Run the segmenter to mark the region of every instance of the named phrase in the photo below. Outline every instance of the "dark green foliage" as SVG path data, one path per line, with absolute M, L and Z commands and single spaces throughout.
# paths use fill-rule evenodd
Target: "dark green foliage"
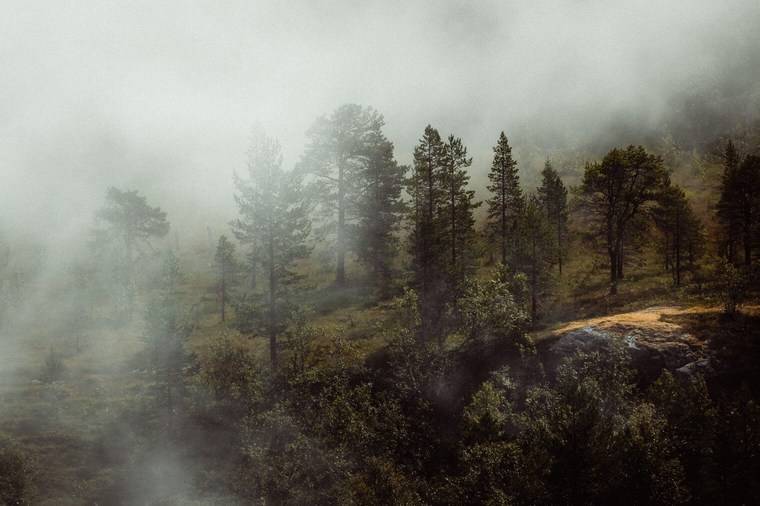
M 409 242 L 412 259 L 413 286 L 419 295 L 422 323 L 420 332 L 428 337 L 438 334 L 439 343 L 442 336 L 446 310 L 456 319 L 456 308 L 467 277 L 473 274 L 476 262 L 474 220 L 473 211 L 481 204 L 474 202 L 474 192 L 466 188 L 470 177 L 466 169 L 472 164 L 462 140 L 451 135 L 446 143 L 442 141 L 437 130 L 428 125 L 414 152 L 414 171 L 407 184 L 412 199 L 410 221 L 412 229 Z
M 550 228 L 552 230 L 553 246 L 560 275 L 562 274 L 563 260 L 566 251 L 568 215 L 567 190 L 559 175 L 548 159 L 542 172 L 542 182 L 537 191 L 540 202 L 545 211 Z
M 514 299 L 513 286 L 505 269 L 500 266 L 496 270 L 496 275 L 491 279 L 483 281 L 470 279 L 459 305 L 462 322 L 462 330 L 469 339 L 478 341 L 495 339 L 500 340 L 509 340 L 522 345 L 527 339 L 524 332 L 528 317 L 519 301 Z
M 487 235 L 492 244 L 498 245 L 501 263 L 506 266 L 510 265 L 514 268 L 514 253 L 517 248 L 517 239 L 515 235 L 518 222 L 524 203 L 523 195 L 520 186 L 517 168 L 517 163 L 512 157 L 512 149 L 505 134 L 502 131 L 494 149 L 494 156 L 491 169 L 488 175 L 490 182 L 487 188 L 493 196 L 487 201 L 488 210 Z
M 464 285 L 466 278 L 474 273 L 476 257 L 474 249 L 475 236 L 473 210 L 480 206 L 480 202 L 474 202 L 474 191 L 467 188 L 470 177 L 467 171 L 473 160 L 467 157 L 467 150 L 460 139 L 450 135 L 444 146 L 442 174 L 442 186 L 445 194 L 440 212 L 443 231 L 443 242 L 448 254 L 445 263 L 446 267 L 447 287 L 455 305 Z
M 729 262 L 737 264 L 740 244 L 744 265 L 748 268 L 752 265 L 755 249 L 760 239 L 760 157 L 753 155 L 748 155 L 742 159 L 731 140 L 727 144 L 723 155 L 724 163 L 724 170 L 721 182 L 720 197 L 717 207 L 717 217 L 722 227 L 724 253 Z
M 664 188 L 658 198 L 658 204 L 652 211 L 655 224 L 663 236 L 664 267 L 672 272 L 674 284 L 680 287 L 682 278 L 682 271 L 687 267 L 692 271 L 695 263 L 703 252 L 704 233 L 701 222 L 694 213 L 682 189 L 675 185 L 671 185 Z
M 378 126 L 365 134 L 363 148 L 366 158 L 363 169 L 359 175 L 361 181 L 358 198 L 357 209 L 358 218 L 354 246 L 358 258 L 369 270 L 371 285 L 380 298 L 387 298 L 393 291 L 394 270 L 393 261 L 397 254 L 398 240 L 398 231 L 405 208 L 401 195 L 407 167 L 398 164 L 394 159 L 393 144 L 387 140 Z
M 662 188 L 669 183 L 669 176 L 660 157 L 647 153 L 643 147 L 630 146 L 624 149 L 612 149 L 601 162 L 586 164 L 582 183 L 578 194 L 580 206 L 588 216 L 595 233 L 595 239 L 604 242 L 609 263 L 610 275 L 610 293 L 617 294 L 617 285 L 623 274 L 624 256 L 625 248 L 632 243 L 636 243 L 638 238 L 634 233 L 636 220 L 646 208 L 654 203 Z
M 524 273 L 527 278 L 527 285 L 529 293 L 528 313 L 533 324 L 537 323 L 541 303 L 552 281 L 550 273 L 557 258 L 555 236 L 554 231 L 545 211 L 537 197 L 531 195 L 525 204 L 518 222 L 516 234 L 519 238 L 519 248 L 516 252 L 515 261 L 518 270 Z
M 438 332 L 435 328 L 442 315 L 445 302 L 445 290 L 444 275 L 446 250 L 442 230 L 445 223 L 439 212 L 443 205 L 446 190 L 443 178 L 445 150 L 445 145 L 436 129 L 428 125 L 414 152 L 413 172 L 407 183 L 408 187 L 407 191 L 411 197 L 409 246 L 413 279 L 412 286 L 419 295 L 421 310 L 422 332 L 429 336 Z

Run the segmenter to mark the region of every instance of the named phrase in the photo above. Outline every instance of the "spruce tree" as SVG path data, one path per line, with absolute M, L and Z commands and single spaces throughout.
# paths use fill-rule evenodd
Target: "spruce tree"
M 456 298 L 460 293 L 466 277 L 474 271 L 476 255 L 474 251 L 475 235 L 473 211 L 479 206 L 481 202 L 474 202 L 474 191 L 466 189 L 470 178 L 468 171 L 473 159 L 467 157 L 467 150 L 460 139 L 450 135 L 443 149 L 442 185 L 443 189 L 442 216 L 443 241 L 447 250 L 446 269 L 447 282 L 450 296 Z
M 743 248 L 743 258 L 745 267 L 749 268 L 752 264 L 754 248 L 758 241 L 758 234 L 760 234 L 760 156 L 748 155 L 743 160 L 739 166 L 735 179 L 735 189 L 732 193 L 735 200 L 735 207 L 737 211 L 741 240 Z
M 362 184 L 358 196 L 357 212 L 358 216 L 356 243 L 357 258 L 369 269 L 371 284 L 379 297 L 384 298 L 391 294 L 393 281 L 393 261 L 396 254 L 398 239 L 397 233 L 405 207 L 401 197 L 407 167 L 397 164 L 393 154 L 393 144 L 377 129 L 368 133 L 365 139 L 366 162 L 360 176 Z
M 445 283 L 443 282 L 445 246 L 443 239 L 443 226 L 445 222 L 440 212 L 445 203 L 444 173 L 445 147 L 437 130 L 428 125 L 414 150 L 413 172 L 407 183 L 408 187 L 407 191 L 411 197 L 410 216 L 411 229 L 409 239 L 413 288 L 417 291 L 422 323 L 420 328 L 425 337 L 429 337 L 441 315 L 444 302 Z
M 533 324 L 537 323 L 540 303 L 551 282 L 550 272 L 556 260 L 554 228 L 548 217 L 540 199 L 532 194 L 527 200 L 520 215 L 517 230 L 519 249 L 516 256 L 517 270 L 525 274 L 528 282 L 529 304 L 527 311 Z
M 567 197 L 567 190 L 559 175 L 552 165 L 548 159 L 542 172 L 542 181 L 541 185 L 538 189 L 538 195 L 541 203 L 545 211 L 554 235 L 553 248 L 557 256 L 557 262 L 559 274 L 562 275 L 563 260 L 563 256 L 566 246 L 567 222 L 568 218 Z
M 487 200 L 488 209 L 486 230 L 487 236 L 491 243 L 498 245 L 501 263 L 505 266 L 513 264 L 512 257 L 516 247 L 514 234 L 524 202 L 517 169 L 517 163 L 512 156 L 512 149 L 505 134 L 501 132 L 497 144 L 493 149 L 494 155 L 491 169 L 488 176 L 491 183 L 486 187 L 493 196 Z
M 721 181 L 720 197 L 717 206 L 717 217 L 723 229 L 724 242 L 723 253 L 727 260 L 733 264 L 737 263 L 737 252 L 741 231 L 741 213 L 738 203 L 738 181 L 737 177 L 741 160 L 737 150 L 732 141 L 728 140 L 723 155 L 723 173 Z
M 301 174 L 284 172 L 281 167 L 282 161 L 281 150 L 278 141 L 261 134 L 251 143 L 256 166 L 250 173 L 255 180 L 238 180 L 237 201 L 241 217 L 232 224 L 238 229 L 247 228 L 255 238 L 255 253 L 266 279 L 265 290 L 242 302 L 239 307 L 237 325 L 243 332 L 261 332 L 269 338 L 270 359 L 273 370 L 278 368 L 278 337 L 287 327 L 292 304 L 290 298 L 291 288 L 300 279 L 293 267 L 297 261 L 308 256 L 310 249 L 306 242 L 311 229 L 311 223 L 309 218 L 310 204 L 303 191 Z

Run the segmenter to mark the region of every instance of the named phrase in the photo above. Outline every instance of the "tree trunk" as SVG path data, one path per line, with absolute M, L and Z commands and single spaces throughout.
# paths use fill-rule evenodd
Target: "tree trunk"
M 502 264 L 505 268 L 507 264 L 507 227 L 506 204 L 506 181 L 505 174 L 506 168 L 503 166 L 501 173 L 501 242 Z
M 274 241 L 272 228 L 270 223 L 268 251 L 269 249 L 269 295 L 268 299 L 269 304 L 268 327 L 270 351 L 270 358 L 272 371 L 276 371 L 278 366 L 277 347 L 276 316 L 276 304 L 275 300 L 276 284 L 276 277 L 274 253 Z
M 677 208 L 676 213 L 675 233 L 674 242 L 675 268 L 675 281 L 676 287 L 680 287 L 681 277 L 681 263 L 680 259 L 681 241 L 680 218 L 680 214 Z
M 337 255 L 336 278 L 336 285 L 340 287 L 345 286 L 345 206 L 344 169 L 342 160 L 339 160 L 338 165 L 338 216 L 337 239 Z
M 557 221 L 557 246 L 558 262 L 558 266 L 560 277 L 562 274 L 562 266 L 563 268 L 562 261 L 563 260 L 562 253 L 562 232 L 561 217 L 558 216 Z
M 221 321 L 224 322 L 225 320 L 226 290 L 226 279 L 225 269 L 222 265 L 222 270 L 220 290 L 221 306 Z

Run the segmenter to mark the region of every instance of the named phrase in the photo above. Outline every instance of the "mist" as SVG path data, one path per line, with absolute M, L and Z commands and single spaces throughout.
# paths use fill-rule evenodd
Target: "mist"
M 167 209 L 177 229 L 201 220 L 221 225 L 233 214 L 231 174 L 244 169 L 248 138 L 253 125 L 260 124 L 283 144 L 286 168 L 296 163 L 305 143 L 304 133 L 315 118 L 346 102 L 371 105 L 385 116 L 387 133 L 401 162 L 409 163 L 412 148 L 427 123 L 464 138 L 474 157 L 474 179 L 488 170 L 492 147 L 500 130 L 547 150 L 583 144 L 619 121 L 645 130 L 664 122 L 679 97 L 742 82 L 757 90 L 760 6 L 750 1 L 609 2 L 593 1 L 535 2 L 386 2 L 359 6 L 352 2 L 224 2 L 92 2 L 69 4 L 10 2 L 1 22 L 0 169 L 3 173 L 1 222 L 3 234 L 35 234 L 55 243 L 86 229 L 108 186 L 138 188 Z
M 217 320 L 220 234 L 233 238 L 241 264 L 253 257 L 230 223 L 242 214 L 234 174 L 247 174 L 248 152 L 262 130 L 280 143 L 286 173 L 308 157 L 309 127 L 347 103 L 372 108 L 384 117 L 383 133 L 393 145 L 392 159 L 408 167 L 427 125 L 461 138 L 473 160 L 465 178 L 477 201 L 485 201 L 495 146 L 502 130 L 510 140 L 525 198 L 539 187 L 545 160 L 554 160 L 565 196 L 570 195 L 567 274 L 553 272 L 538 309 L 521 307 L 518 292 L 503 295 L 510 312 L 492 320 L 516 322 L 526 343 L 574 321 L 657 304 L 701 304 L 712 312 L 725 291 L 722 219 L 716 212 L 725 140 L 739 137 L 740 156 L 760 153 L 760 8 L 758 0 L 672 0 L 401 1 L 121 1 L 37 2 L 5 0 L 0 27 L 0 472 L 7 431 L 39 463 L 52 448 L 65 447 L 55 468 L 82 466 L 80 487 L 93 495 L 69 491 L 66 478 L 53 479 L 42 496 L 66 489 L 72 501 L 97 498 L 105 504 L 145 504 L 170 499 L 248 504 L 252 499 L 230 485 L 240 471 L 213 451 L 241 450 L 234 464 L 255 462 L 271 439 L 294 437 L 312 453 L 287 457 L 318 470 L 322 458 L 340 463 L 363 457 L 359 448 L 333 448 L 299 424 L 297 411 L 265 396 L 279 387 L 265 362 L 264 331 L 238 325 L 236 317 L 263 289 L 254 264 L 231 295 L 233 321 Z M 390 295 L 370 293 L 368 267 L 350 251 L 348 285 L 332 280 L 335 261 L 331 246 L 314 239 L 319 219 L 310 207 L 307 246 L 293 269 L 310 280 L 287 295 L 304 311 L 281 325 L 277 338 L 288 359 L 308 348 L 321 366 L 343 353 L 355 360 L 389 375 L 367 378 L 367 384 L 397 381 L 381 353 L 397 353 L 407 330 L 395 328 L 413 283 L 406 242 L 410 219 L 398 204 L 388 225 Z M 698 217 L 699 259 L 689 250 L 689 283 L 699 288 L 673 289 L 668 242 L 660 252 L 660 230 L 647 221 L 625 254 L 632 273 L 618 300 L 609 288 L 601 239 L 588 244 L 591 219 L 575 206 L 586 162 L 598 161 L 613 148 L 639 144 L 666 159 L 668 173 Z M 171 232 L 157 235 L 126 296 L 120 292 L 122 251 L 93 254 L 98 211 L 106 205 L 108 189 L 133 190 L 166 213 Z M 182 384 L 167 415 L 149 407 L 161 385 L 145 327 L 164 275 L 159 264 L 170 249 L 185 272 L 177 298 L 188 306 L 187 363 L 174 371 Z M 434 381 L 440 409 L 457 428 L 464 405 L 487 380 L 475 370 L 482 365 L 492 382 L 516 363 L 487 362 L 502 349 L 490 342 L 443 351 L 449 335 L 442 336 L 439 354 L 421 362 L 456 364 Z M 484 232 L 488 205 L 472 206 L 473 278 L 491 276 L 498 261 Z M 241 371 L 270 388 L 233 385 L 220 402 L 215 346 L 241 351 L 224 371 Z M 388 391 L 399 406 L 371 399 L 373 409 L 406 410 L 399 379 Z M 749 313 L 726 328 L 757 328 L 756 304 Z M 258 420 L 240 390 L 268 408 Z M 62 359 L 56 380 L 44 380 L 41 371 Z M 302 332 L 317 345 L 292 351 Z M 186 430 L 187 445 L 174 440 L 171 430 Z M 752 247 L 728 263 L 746 259 L 750 272 Z M 414 199 L 406 186 L 394 204 Z M 120 469 L 124 476 L 102 477 L 103 469 Z M 522 392 L 539 384 L 530 371 Z M 554 356 L 542 344 L 536 360 Z M 695 352 L 679 368 L 705 358 Z M 117 315 L 130 297 L 130 315 Z M 389 475 L 407 465 L 401 456 Z M 459 340 L 464 330 L 448 330 Z

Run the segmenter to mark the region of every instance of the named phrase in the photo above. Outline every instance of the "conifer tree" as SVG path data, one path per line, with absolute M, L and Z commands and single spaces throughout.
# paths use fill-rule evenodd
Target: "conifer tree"
M 692 268 L 701 243 L 702 228 L 699 220 L 689 205 L 687 197 L 681 188 L 675 185 L 670 185 L 663 189 L 658 199 L 658 205 L 653 211 L 654 221 L 663 236 L 666 268 L 672 272 L 674 285 L 681 286 L 682 272 L 687 261 Z
M 475 236 L 473 210 L 479 206 L 481 202 L 474 202 L 474 191 L 466 189 L 470 178 L 467 171 L 473 160 L 467 157 L 467 150 L 460 139 L 450 135 L 443 149 L 442 185 L 443 189 L 442 216 L 443 239 L 447 252 L 446 264 L 447 282 L 450 296 L 455 297 L 460 293 L 466 278 L 474 270 L 475 258 L 474 248 Z
M 428 124 L 414 152 L 413 172 L 407 183 L 411 201 L 410 215 L 411 230 L 409 238 L 410 254 L 412 261 L 413 288 L 417 291 L 422 323 L 420 329 L 426 338 L 434 331 L 434 323 L 441 317 L 445 287 L 443 281 L 445 246 L 443 242 L 443 221 L 440 211 L 444 205 L 445 192 L 444 181 L 444 168 L 445 146 L 437 130 Z
M 220 313 L 221 321 L 225 322 L 225 312 L 226 306 L 230 298 L 231 291 L 236 283 L 236 277 L 238 269 L 238 264 L 235 255 L 235 246 L 225 235 L 221 235 L 219 239 L 215 255 L 215 261 L 218 271 L 218 286 L 217 291 L 220 302 Z
M 159 389 L 159 398 L 165 404 L 169 428 L 171 426 L 176 405 L 176 397 L 183 391 L 183 369 L 186 362 L 185 342 L 192 332 L 193 327 L 181 303 L 178 289 L 182 276 L 178 258 L 170 251 L 164 258 L 158 292 L 146 309 L 144 338 L 152 350 L 154 368 Z
M 633 238 L 631 234 L 642 212 L 654 203 L 662 188 L 669 184 L 669 175 L 660 157 L 648 154 L 643 147 L 630 146 L 624 149 L 613 149 L 604 158 L 601 163 L 590 163 L 586 165 L 583 179 L 579 192 L 579 202 L 594 228 L 595 237 L 604 240 L 609 261 L 610 275 L 610 294 L 616 294 L 618 282 L 622 278 L 623 264 L 623 254 L 627 245 Z
M 735 180 L 735 189 L 732 193 L 735 200 L 735 207 L 737 211 L 743 250 L 744 265 L 748 268 L 752 265 L 754 248 L 758 241 L 758 235 L 760 231 L 760 156 L 748 155 L 743 160 L 739 166 Z
M 255 253 L 266 279 L 264 292 L 242 302 L 239 306 L 237 325 L 244 332 L 261 332 L 269 338 L 270 359 L 273 370 L 278 368 L 278 337 L 286 328 L 291 307 L 290 290 L 299 278 L 294 269 L 294 265 L 298 260 L 308 256 L 310 249 L 306 242 L 311 229 L 311 223 L 309 218 L 310 204 L 304 193 L 300 173 L 285 173 L 281 168 L 282 160 L 280 145 L 277 141 L 262 134 L 253 140 L 252 149 L 256 166 L 251 174 L 256 180 L 248 181 L 239 179 L 237 185 L 237 200 L 241 217 L 232 224 L 239 228 L 247 227 L 256 239 Z
M 357 225 L 356 250 L 359 260 L 369 269 L 371 284 L 380 298 L 384 298 L 391 294 L 393 275 L 393 262 L 398 243 L 397 231 L 405 208 L 401 196 L 407 167 L 398 164 L 393 157 L 393 144 L 377 129 L 368 133 L 365 139 L 366 164 L 360 175 L 362 184 L 358 197 L 357 213 L 359 217 Z
M 490 183 L 487 187 L 492 196 L 487 202 L 488 207 L 486 232 L 489 239 L 492 243 L 498 245 L 501 263 L 505 266 L 514 265 L 512 255 L 516 248 L 514 234 L 524 202 L 517 169 L 517 163 L 512 156 L 512 149 L 505 134 L 501 132 L 497 144 L 493 149 L 494 155 L 491 169 L 488 176 Z
M 723 228 L 724 240 L 724 255 L 729 262 L 736 265 L 737 259 L 737 245 L 740 241 L 740 227 L 741 215 L 738 204 L 738 181 L 737 177 L 741 160 L 735 145 L 729 139 L 723 153 L 723 161 L 724 169 L 721 181 L 720 197 L 717 206 L 717 217 Z
M 138 262 L 146 257 L 148 250 L 152 251 L 151 239 L 164 237 L 169 231 L 170 225 L 166 218 L 166 213 L 158 207 L 152 207 L 147 204 L 147 200 L 136 191 L 122 191 L 112 187 L 107 191 L 106 204 L 97 214 L 97 219 L 105 224 L 105 228 L 96 230 L 95 246 L 101 249 L 109 245 L 116 246 L 121 255 L 121 266 L 123 286 L 125 292 L 127 316 L 131 317 L 134 307 L 134 300 L 136 289 L 135 273 Z
M 557 256 L 554 250 L 555 246 L 555 240 L 553 227 L 541 202 L 537 196 L 531 195 L 526 201 L 518 223 L 517 232 L 520 237 L 517 259 L 518 270 L 526 275 L 530 300 L 527 311 L 533 324 L 537 322 L 540 303 L 551 281 L 550 272 Z
M 318 231 L 320 235 L 334 237 L 336 258 L 336 285 L 343 286 L 346 282 L 345 266 L 346 256 L 355 240 L 355 225 L 360 218 L 358 209 L 365 183 L 362 176 L 366 174 L 368 151 L 373 150 L 367 143 L 371 138 L 377 143 L 384 122 L 382 116 L 372 109 L 353 104 L 348 104 L 340 107 L 329 116 L 319 117 L 307 132 L 309 143 L 298 168 L 300 172 L 309 176 L 308 189 L 317 201 L 322 224 Z
M 563 259 L 563 254 L 565 247 L 567 228 L 568 213 L 567 202 L 567 189 L 556 171 L 548 159 L 542 172 L 542 181 L 541 185 L 538 189 L 538 195 L 541 203 L 546 212 L 547 218 L 552 229 L 554 238 L 553 244 L 553 248 L 557 256 L 557 262 L 559 274 L 562 275 Z

